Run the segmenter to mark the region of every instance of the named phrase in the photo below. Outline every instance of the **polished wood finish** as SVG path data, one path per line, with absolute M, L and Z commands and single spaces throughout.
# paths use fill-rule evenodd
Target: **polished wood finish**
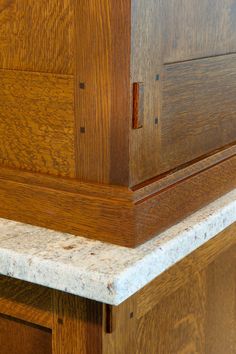
M 103 305 L 94 301 L 78 297 L 33 284 L 2 276 L 0 279 L 0 342 L 1 354 L 9 353 L 18 354 L 81 354 L 102 354 L 102 336 L 103 326 L 102 322 L 103 314 Z
M 46 354 L 128 354 L 132 353 L 141 354 L 170 354 L 177 353 L 222 354 L 234 354 L 236 350 L 235 288 L 236 284 L 236 224 L 234 224 L 165 272 L 119 306 L 115 307 L 85 299 L 61 292 L 5 277 L 0 277 L 0 343 L 1 353 Z M 38 325 L 44 323 L 43 327 Z
M 104 330 L 103 335 L 103 354 L 129 354 L 128 350 L 131 351 L 135 350 L 133 346 L 136 339 L 136 320 L 135 316 L 136 310 L 136 298 L 132 297 L 118 307 L 111 307 L 109 314 L 112 320 L 112 326 L 111 331 Z M 103 322 L 107 321 L 106 320 L 106 314 L 105 312 Z
M 214 166 L 188 178 L 184 179 L 172 186 L 168 187 L 162 191 L 136 203 L 135 207 L 136 211 L 136 217 L 139 222 L 137 223 L 136 236 L 136 240 L 137 244 L 143 243 L 149 234 L 149 237 L 154 236 L 157 229 L 160 232 L 184 218 L 185 216 L 190 214 L 231 189 L 236 187 L 236 180 L 235 176 L 236 166 L 236 156 L 226 160 L 221 163 Z
M 11 318 L 6 317 L 0 315 L 0 342 L 1 354 L 40 354 L 52 354 L 51 345 L 51 331 L 46 329 L 41 328 L 37 326 L 33 325 Z
M 214 200 L 235 187 L 236 112 L 235 99 L 235 56 L 236 49 L 235 12 L 236 0 L 216 0 L 213 7 L 212 0 L 138 0 L 48 0 L 0 0 L 0 203 L 0 216 L 131 247 L 138 245 L 199 208 Z
M 7 166 L 15 168 L 48 174 L 71 177 L 75 177 L 74 144 L 73 88 L 74 82 L 72 77 L 60 75 L 35 73 L 8 70 L 1 70 L 0 73 L 0 141 L 0 162 L 2 166 Z
M 142 128 L 143 124 L 144 116 L 144 84 L 142 83 L 134 83 L 133 88 L 133 129 L 137 129 Z
M 216 1 L 208 0 L 148 0 L 132 1 L 132 56 L 131 68 L 132 82 L 145 82 L 145 113 L 143 129 L 138 131 L 132 129 L 130 141 L 131 156 L 130 160 L 131 172 L 131 184 L 135 185 L 155 177 L 166 171 L 182 164 L 181 157 L 183 152 L 179 150 L 179 145 L 183 147 L 185 162 L 205 154 L 204 144 L 209 144 L 208 148 L 212 151 L 233 140 L 231 136 L 227 142 L 227 134 L 235 130 L 235 121 L 233 117 L 219 134 L 217 128 L 226 123 L 227 116 L 234 108 L 233 96 L 231 92 L 235 80 L 231 80 L 231 75 L 235 75 L 234 56 L 227 55 L 236 52 L 235 9 L 236 4 L 235 0 Z M 175 143 L 167 144 L 174 137 Z M 232 67 L 228 71 L 230 59 Z M 211 136 L 206 137 L 207 130 Z M 155 124 L 156 116 L 159 123 Z M 174 156 L 179 160 L 174 162 Z M 230 95 L 226 92 L 230 88 Z M 233 138 L 235 144 L 235 132 Z M 219 114 L 218 118 L 213 115 Z M 200 60 L 195 63 L 196 58 Z M 177 93 L 176 98 L 173 91 Z M 185 115 L 185 121 L 182 120 Z
M 236 250 L 235 243 L 229 250 L 217 257 L 218 258 L 202 271 L 192 276 L 187 283 L 169 296 L 167 296 L 150 311 L 138 321 L 137 340 L 137 349 L 136 353 L 148 353 L 152 354 L 161 353 L 175 353 L 234 354 L 236 350 L 236 333 L 235 304 L 236 258 L 235 259 Z
M 178 289 L 178 291 L 165 299 L 155 307 L 145 316 L 140 319 L 138 324 L 137 343 L 138 350 L 136 352 L 144 353 L 146 352 L 151 354 L 162 353 L 205 353 L 205 335 L 204 331 L 205 311 L 205 275 L 193 276 L 191 280 L 185 287 Z
M 220 235 L 213 238 L 204 245 L 178 263 L 178 264 L 162 274 L 150 283 L 138 293 L 137 308 L 137 318 L 141 318 L 165 298 L 170 295 L 181 287 L 183 287 L 189 282 L 190 282 L 193 275 L 200 273 L 216 260 L 220 254 L 227 253 L 228 249 L 235 248 L 236 241 L 235 236 L 236 228 L 235 225 L 223 231 Z M 229 261 L 233 261 L 231 257 Z
M 154 186 L 151 191 L 143 186 L 141 194 L 140 189 L 132 191 L 123 187 L 108 187 L 101 188 L 97 185 L 76 183 L 71 184 L 67 179 L 56 182 L 54 178 L 44 177 L 39 178 L 32 174 L 16 174 L 14 170 L 0 170 L 0 191 L 1 217 L 10 218 L 27 223 L 33 222 L 37 225 L 71 233 L 99 239 L 105 241 L 129 247 L 134 247 L 148 239 L 202 206 L 215 199 L 236 186 L 235 172 L 236 168 L 236 157 L 232 157 L 199 173 L 195 173 L 195 167 L 191 175 L 177 181 L 174 187 L 166 181 L 166 187 L 160 190 L 160 186 L 157 181 L 153 182 Z
M 236 223 L 181 261 L 153 281 L 126 302 L 114 309 L 113 332 L 104 337 L 106 349 L 104 353 L 113 353 L 112 348 L 117 348 L 115 354 L 129 354 L 130 352 L 138 354 L 157 354 L 189 353 L 210 354 L 234 354 L 236 350 L 235 285 L 236 287 Z M 129 340 L 123 340 L 124 332 L 120 332 L 119 328 L 126 327 L 129 322 L 127 333 Z M 106 341 L 110 344 L 109 350 Z M 117 312 L 121 315 L 116 316 Z
M 170 170 L 225 146 L 231 143 L 235 142 L 236 132 L 235 116 L 236 112 L 235 96 L 236 94 L 236 55 L 228 55 L 174 64 L 166 65 L 163 70 L 162 77 L 162 108 L 160 128 L 162 132 L 159 170 L 161 173 Z
M 226 352 L 232 354 L 236 351 L 236 328 L 235 305 L 235 290 L 236 268 L 236 248 L 234 243 L 234 246 L 215 260 L 208 268 L 206 272 L 206 278 L 207 282 L 206 291 L 206 297 L 207 301 L 206 306 L 207 310 L 206 321 L 206 335 L 208 339 L 206 342 L 206 353 L 213 354 L 220 354 Z M 222 292 L 225 295 L 222 302 Z
M 71 233 L 77 235 L 90 237 L 131 247 L 135 245 L 133 233 L 134 212 L 132 206 L 132 202 L 129 198 L 128 192 L 126 197 L 120 198 L 113 195 L 112 199 L 108 198 L 111 193 L 104 197 L 98 195 L 94 192 L 90 197 L 92 190 L 89 185 L 84 189 L 84 193 L 78 193 L 26 183 L 21 183 L 5 179 L 1 179 L 0 188 L 0 198 L 1 210 L 0 215 L 6 218 L 10 218 L 27 223 L 33 223 L 37 225 Z M 90 189 L 87 196 L 86 189 Z
M 94 0 L 75 0 L 76 21 L 75 25 L 76 45 L 76 109 L 78 156 L 77 175 L 81 180 L 122 185 L 129 185 L 129 131 L 131 120 L 130 93 L 130 62 L 131 2 L 126 0 L 103 0 L 102 2 Z
M 170 0 L 166 1 L 157 1 L 155 8 L 151 3 L 153 18 L 158 15 L 158 9 L 162 15 L 160 18 L 162 28 L 161 37 L 161 53 L 164 63 L 174 62 L 227 54 L 231 53 L 236 51 L 234 22 L 235 20 L 235 0 L 214 0 L 214 6 L 212 6 L 212 0 L 183 0 L 181 1 Z
M 25 322 L 30 322 L 42 327 L 48 328 L 52 328 L 52 322 L 53 320 L 51 310 L 51 293 L 49 289 L 44 287 L 29 283 L 24 282 L 14 279 L 7 277 L 0 277 L 0 313 L 1 313 L 7 316 L 15 317 Z
M 73 27 L 74 19 L 73 15 L 74 9 L 73 4 L 73 0 L 52 0 L 48 1 L 42 0 L 37 1 L 31 0 L 0 0 L 0 64 L 1 69 L 5 69 L 26 71 L 52 73 L 63 74 L 74 74 L 74 34 Z M 46 85 L 46 77 L 44 83 Z
M 54 291 L 53 296 L 53 354 L 66 354 L 64 353 L 73 354 L 83 353 L 90 354 L 102 354 L 102 305 L 92 301 L 74 296 Z

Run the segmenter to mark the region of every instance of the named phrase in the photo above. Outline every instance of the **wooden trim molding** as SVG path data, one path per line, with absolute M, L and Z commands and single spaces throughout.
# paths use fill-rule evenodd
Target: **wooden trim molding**
M 226 150 L 207 158 L 203 161 L 199 161 L 179 172 L 175 172 L 165 178 L 134 190 L 124 187 L 84 183 L 71 179 L 59 179 L 52 177 L 25 172 L 1 168 L 0 173 L 0 217 L 7 218 L 56 230 L 84 236 L 129 247 L 134 247 L 144 242 L 188 215 L 236 187 L 235 173 L 236 169 L 236 160 L 235 147 L 231 147 Z

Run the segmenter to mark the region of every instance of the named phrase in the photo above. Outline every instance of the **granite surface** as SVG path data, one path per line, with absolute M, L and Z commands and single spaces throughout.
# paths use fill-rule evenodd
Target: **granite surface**
M 163 272 L 236 221 L 236 189 L 186 219 L 143 245 L 135 249 L 130 249 L 87 239 L 15 222 L 0 218 L 0 274 L 28 281 L 71 293 L 77 295 L 113 305 L 118 305 Z

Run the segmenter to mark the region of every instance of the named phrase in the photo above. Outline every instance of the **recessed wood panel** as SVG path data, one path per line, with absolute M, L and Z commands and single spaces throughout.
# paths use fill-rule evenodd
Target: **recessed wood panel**
M 137 330 L 137 347 L 136 354 L 142 354 L 146 353 L 153 354 L 161 353 L 166 354 L 191 354 L 197 353 L 205 354 L 205 337 L 204 328 L 206 307 L 204 299 L 206 283 L 205 274 L 200 275 L 196 274 L 188 284 L 169 296 L 163 299 L 163 301 L 155 307 L 146 315 L 138 321 Z
M 51 298 L 51 290 L 48 288 L 26 282 L 4 276 L 0 276 L 0 313 L 6 315 L 25 321 L 32 323 L 48 328 L 52 328 Z
M 140 318 L 150 311 L 159 303 L 189 282 L 190 282 L 193 276 L 202 271 L 208 267 L 212 268 L 211 265 L 231 248 L 231 255 L 236 246 L 236 222 L 225 229 L 217 235 L 184 258 L 176 264 L 156 278 L 137 293 L 137 317 Z M 229 261 L 233 267 L 234 258 L 229 256 Z M 214 275 L 208 279 L 210 285 L 214 279 Z M 216 281 L 215 285 L 219 286 Z M 230 288 L 231 282 L 228 283 Z M 221 272 L 224 272 L 223 267 Z M 214 297 L 213 292 L 211 297 Z M 233 277 L 233 274 L 229 275 Z M 214 300 L 212 304 L 214 305 Z
M 236 55 L 229 55 L 169 65 L 165 65 L 162 77 L 162 110 L 160 118 L 160 154 L 159 172 L 165 172 L 229 144 L 236 141 Z
M 236 52 L 236 0 L 231 0 L 144 0 L 132 1 L 132 51 L 131 74 L 132 82 L 144 82 L 145 88 L 145 100 L 143 128 L 131 131 L 130 149 L 131 155 L 130 164 L 131 172 L 131 186 L 160 175 L 165 168 L 160 159 L 164 160 L 165 156 L 161 157 L 163 140 L 162 135 L 162 118 L 161 114 L 162 94 L 162 80 L 157 80 L 163 69 L 164 64 L 208 57 L 212 57 Z M 224 92 L 221 82 L 222 78 L 220 72 L 220 78 L 215 77 L 215 84 L 224 96 Z M 173 102 L 167 102 L 168 97 L 166 96 L 166 103 L 171 110 Z M 233 81 L 226 85 L 233 85 Z M 182 79 L 179 74 L 178 80 Z M 232 80 L 227 76 L 228 81 Z M 193 75 L 192 80 L 196 80 Z
M 236 0 L 148 0 L 132 0 L 132 24 L 133 30 L 132 34 L 133 52 L 133 63 L 139 63 L 138 67 L 132 67 L 136 74 L 151 70 L 155 70 L 155 65 L 171 62 L 175 62 L 230 53 L 236 52 Z
M 73 1 L 69 0 L 0 0 L 0 68 L 24 70 L 72 74 L 74 68 L 73 41 Z
M 206 291 L 207 299 L 206 334 L 206 354 L 232 354 L 236 353 L 236 275 L 236 248 L 235 243 L 231 248 L 216 259 L 206 270 L 207 287 Z
M 51 331 L 42 327 L 37 326 L 8 317 L 2 316 L 0 314 L 0 350 L 1 354 L 52 354 L 52 338 Z
M 197 354 L 236 354 L 236 319 L 235 315 L 236 305 L 235 297 L 236 293 L 236 254 L 235 231 L 236 224 L 234 224 L 188 256 L 151 282 L 129 299 L 117 307 L 111 307 L 107 313 L 111 325 L 111 333 L 103 335 L 103 353 L 130 354 Z
M 69 176 L 73 177 L 75 172 L 74 141 L 74 117 L 73 78 L 68 76 L 11 71 L 0 71 L 0 164 L 21 169 L 57 175 Z
M 168 62 L 179 61 L 222 54 L 231 53 L 236 51 L 236 0 L 171 0 L 165 1 L 161 1 L 162 14 L 161 19 L 163 27 L 162 32 L 162 53 L 164 62 Z M 157 18 L 160 16 L 157 13 Z
M 142 354 L 147 353 L 152 354 L 161 353 L 170 354 L 175 353 L 188 354 L 192 353 L 207 354 L 234 354 L 236 351 L 236 319 L 235 315 L 236 305 L 235 299 L 236 293 L 235 253 L 236 249 L 234 244 L 228 250 L 221 254 L 212 262 L 199 272 L 191 274 L 191 279 L 185 283 L 172 293 L 164 296 L 156 306 L 153 306 L 149 312 L 138 320 L 136 336 L 137 340 L 136 342 L 137 348 L 133 353 Z M 174 265 L 173 271 L 179 265 Z M 152 290 L 154 295 L 155 289 Z

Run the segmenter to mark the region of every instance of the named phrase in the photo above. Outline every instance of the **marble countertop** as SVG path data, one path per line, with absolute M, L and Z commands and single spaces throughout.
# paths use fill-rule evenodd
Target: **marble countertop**
M 186 219 L 143 245 L 135 249 L 130 249 L 57 232 L 4 219 L 0 219 L 0 274 L 42 285 L 112 305 L 118 305 L 177 262 L 205 243 L 230 225 L 236 221 L 236 189 Z

